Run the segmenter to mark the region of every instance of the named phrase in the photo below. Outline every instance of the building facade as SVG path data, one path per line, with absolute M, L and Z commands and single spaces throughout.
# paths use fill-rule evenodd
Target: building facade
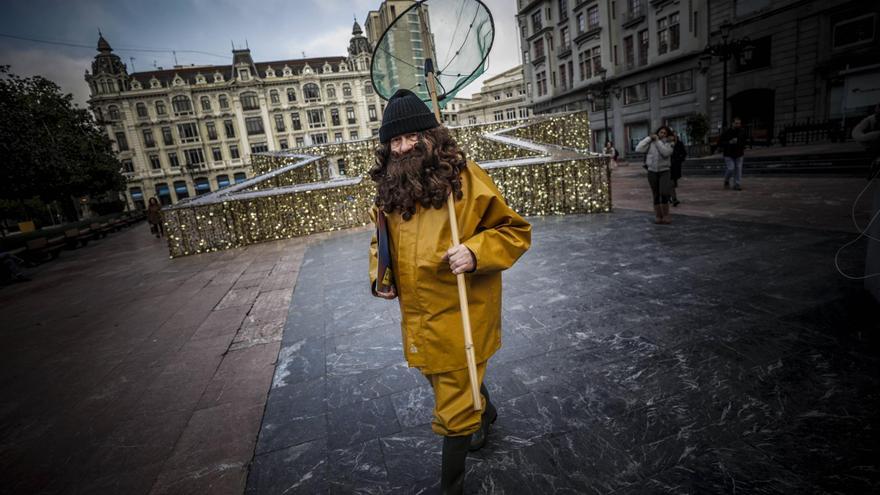
M 479 92 L 473 94 L 470 100 L 463 102 L 459 109 L 457 119 L 460 125 L 478 124 L 511 119 L 526 118 L 532 115 L 531 109 L 526 99 L 526 93 L 523 78 L 523 66 L 517 66 L 502 73 L 487 79 L 483 83 Z
M 632 151 L 639 140 L 662 124 L 674 128 L 687 143 L 686 122 L 690 116 L 704 115 L 714 136 L 735 116 L 741 118 L 756 143 L 779 143 L 786 127 L 808 121 L 841 127 L 841 136 L 880 99 L 878 34 L 880 3 L 845 0 L 518 0 L 518 16 L 527 98 L 536 114 L 588 107 L 596 152 L 608 138 L 614 141 L 622 155 Z M 738 47 L 728 52 L 726 85 L 722 47 Z
M 727 100 L 727 121 L 739 116 L 756 142 L 778 142 L 786 126 L 810 121 L 827 123 L 830 127 L 840 127 L 842 136 L 849 136 L 852 126 L 872 111 L 873 106 L 880 102 L 880 2 L 832 0 L 740 0 L 732 1 L 710 0 L 710 31 L 712 44 L 747 40 L 746 47 L 728 61 Z M 723 64 L 716 60 L 708 66 L 708 104 L 711 127 L 717 131 L 722 125 L 724 94 Z
M 143 208 L 149 197 L 155 196 L 165 206 L 191 196 L 206 193 L 249 178 L 249 154 L 323 143 L 366 138 L 377 134 L 384 105 L 370 83 L 370 46 L 359 25 L 355 21 L 347 56 L 254 62 L 249 49 L 233 49 L 231 65 L 184 66 L 129 74 L 104 37 L 99 38 L 98 53 L 85 77 L 91 88 L 90 107 L 113 142 L 128 182 L 127 200 L 132 208 Z
M 591 0 L 518 0 L 518 20 L 527 99 L 536 114 L 581 109 L 589 109 L 594 151 L 600 151 L 606 139 L 613 140 L 622 155 L 633 151 L 637 142 L 661 125 L 667 125 L 683 132 L 687 117 L 695 113 L 705 113 L 706 76 L 701 71 L 701 54 L 708 38 L 706 0 L 625 0 L 613 1 Z

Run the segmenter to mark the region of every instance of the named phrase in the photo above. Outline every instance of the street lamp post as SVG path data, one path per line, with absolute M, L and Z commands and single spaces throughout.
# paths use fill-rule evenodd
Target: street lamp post
M 599 91 L 593 95 L 603 98 L 603 104 L 605 140 L 608 141 L 614 142 L 613 135 L 613 131 L 609 132 L 608 121 L 608 107 L 607 103 L 608 97 L 612 92 L 619 98 L 620 88 L 612 85 L 607 79 L 607 69 L 600 67 L 596 72 L 601 75 L 601 82 Z M 604 143 L 601 144 L 604 148 Z
M 727 96 L 728 74 L 728 60 L 734 56 L 751 49 L 751 40 L 747 37 L 736 39 L 730 39 L 730 32 L 733 25 L 728 21 L 726 21 L 719 26 L 722 39 L 721 43 L 707 45 L 704 52 L 712 56 L 716 56 L 722 59 L 723 63 L 722 86 L 722 126 L 727 126 Z

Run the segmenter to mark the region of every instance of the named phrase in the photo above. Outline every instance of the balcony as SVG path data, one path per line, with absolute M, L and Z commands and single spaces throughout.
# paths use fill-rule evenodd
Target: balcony
M 623 28 L 630 28 L 637 25 L 645 20 L 645 11 L 644 7 L 640 3 L 631 10 L 625 13 L 622 17 L 623 22 L 622 23 Z
M 562 44 L 556 48 L 556 54 L 558 59 L 562 59 L 567 57 L 571 55 L 572 49 L 571 44 Z
M 591 39 L 598 38 L 602 30 L 602 26 L 597 26 L 588 28 L 588 30 L 581 33 L 574 39 L 574 42 L 579 45 L 584 42 Z

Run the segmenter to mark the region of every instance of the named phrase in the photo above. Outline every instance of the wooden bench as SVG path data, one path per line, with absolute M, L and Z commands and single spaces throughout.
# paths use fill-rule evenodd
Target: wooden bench
M 90 223 L 90 230 L 94 233 L 95 238 L 102 237 L 106 237 L 107 233 L 111 231 L 112 227 L 107 223 Z
M 68 249 L 75 249 L 79 243 L 84 248 L 93 237 L 91 229 L 87 228 L 81 230 L 77 228 L 66 229 L 64 233 L 65 241 Z
M 124 218 L 119 217 L 111 220 L 110 225 L 114 232 L 122 229 L 128 226 L 128 224 Z
M 27 249 L 24 254 L 27 259 L 38 263 L 56 259 L 64 247 L 64 236 L 60 236 L 52 239 L 51 240 L 45 237 L 40 237 L 26 241 Z

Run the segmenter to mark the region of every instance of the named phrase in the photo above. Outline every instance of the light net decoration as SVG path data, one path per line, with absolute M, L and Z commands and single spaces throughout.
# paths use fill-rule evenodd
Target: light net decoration
M 300 148 L 284 153 L 265 153 L 252 156 L 252 166 L 257 177 L 236 185 L 180 203 L 164 210 L 170 257 L 215 251 L 264 242 L 365 225 L 369 223 L 369 210 L 375 196 L 375 184 L 366 176 L 374 161 L 374 150 L 379 141 L 372 139 Z M 512 208 L 524 216 L 603 212 L 611 211 L 610 171 L 607 157 L 589 153 L 590 133 L 586 112 L 580 112 L 450 128 L 458 144 L 490 174 Z M 330 174 L 330 163 L 338 164 L 340 159 L 344 165 L 345 175 Z

